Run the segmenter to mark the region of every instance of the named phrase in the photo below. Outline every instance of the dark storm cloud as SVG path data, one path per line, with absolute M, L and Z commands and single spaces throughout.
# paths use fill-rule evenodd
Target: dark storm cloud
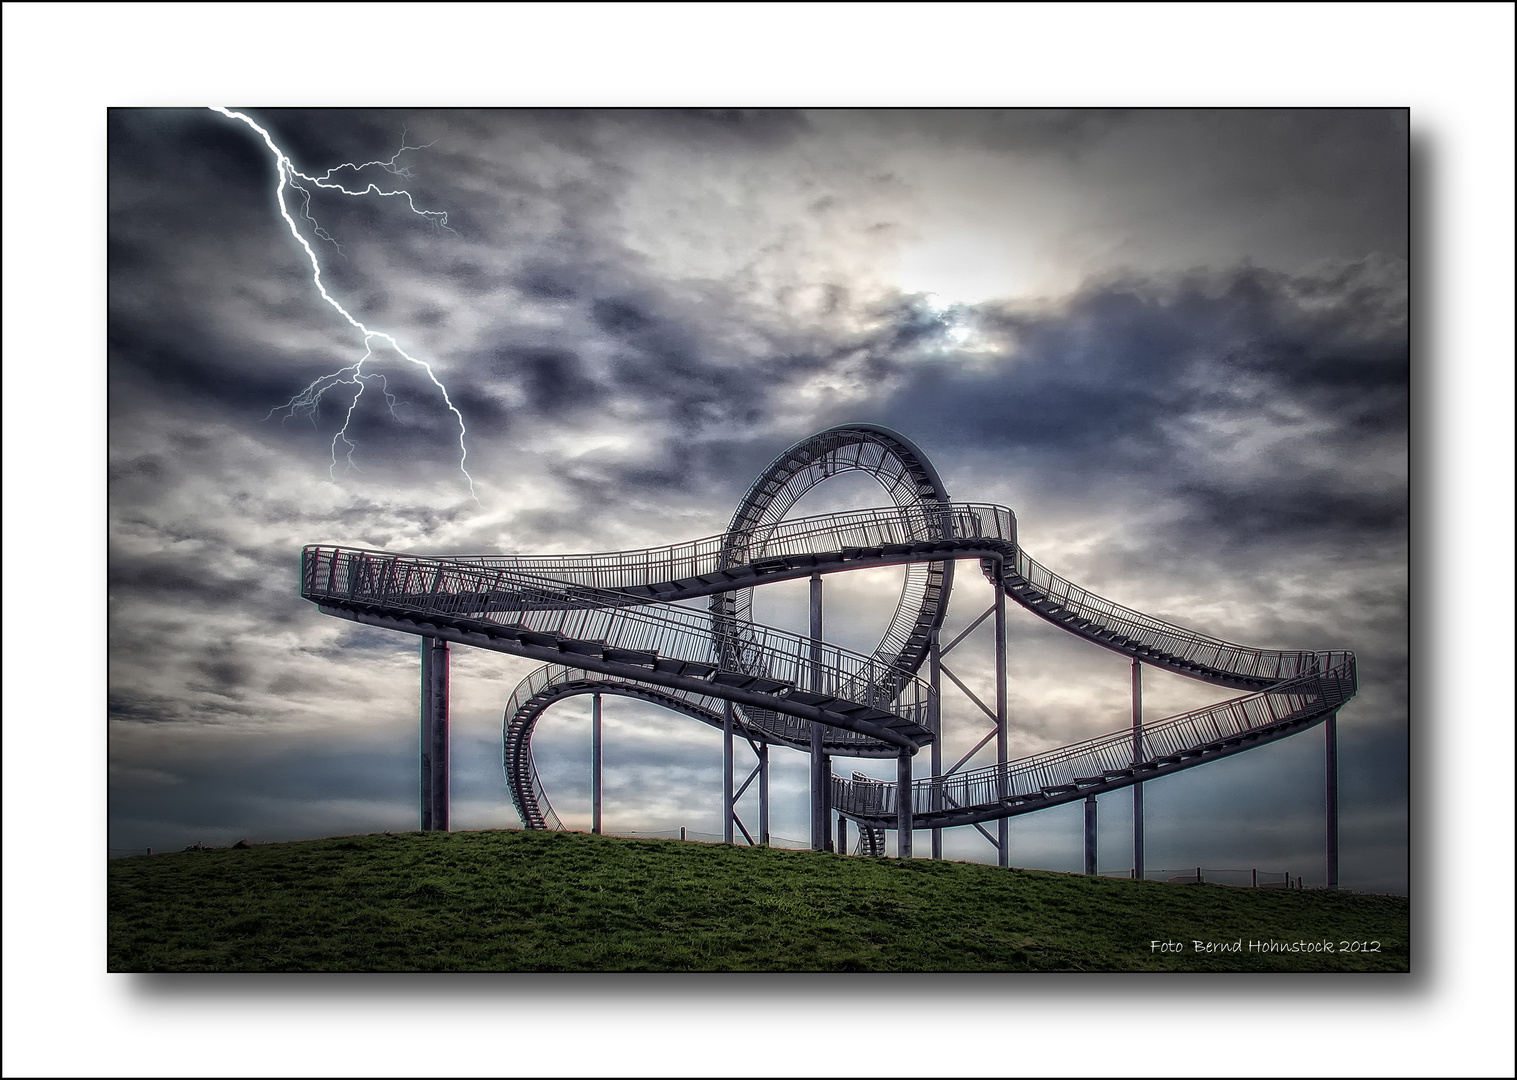
M 1347 270 L 1334 281 L 1296 280 L 1277 273 L 1245 269 L 1186 277 L 1177 281 L 1129 279 L 1090 286 L 1069 300 L 1035 311 L 985 309 L 968 315 L 989 335 L 1005 337 L 1004 363 L 921 366 L 909 372 L 887 409 L 900 425 L 929 424 L 951 441 L 1099 454 L 1124 446 L 1155 454 L 1172 454 L 1174 421 L 1220 408 L 1254 412 L 1276 402 L 1386 428 L 1405 420 L 1406 351 L 1405 326 L 1367 318 L 1384 306 L 1370 304 L 1364 294 L 1383 295 Z M 930 331 L 933 324 L 919 318 L 913 326 Z
M 157 401 L 170 397 L 246 429 L 314 376 L 352 363 L 362 352 L 303 284 L 299 259 L 270 211 L 267 159 L 255 169 L 257 142 L 215 116 L 207 117 L 169 113 L 115 115 L 113 250 L 112 376 L 120 385 L 152 387 Z M 552 421 L 572 412 L 586 417 L 613 396 L 661 401 L 661 413 L 686 431 L 727 421 L 737 400 L 750 420 L 758 418 L 762 381 L 730 370 L 751 357 L 725 353 L 652 282 L 640 281 L 631 256 L 603 238 L 572 272 L 561 261 L 562 237 L 528 244 L 504 264 L 480 245 L 489 229 L 465 241 L 466 225 L 441 240 L 422 223 L 428 244 L 406 249 L 420 278 L 459 283 L 466 295 L 498 297 L 503 288 L 514 293 L 513 304 L 552 308 L 574 298 L 568 324 L 546 334 L 507 330 L 476 355 L 454 350 L 446 375 L 450 392 L 477 437 L 505 433 L 514 414 Z M 591 158 L 591 179 L 573 184 L 583 201 L 604 203 L 616 171 L 593 161 L 609 152 L 598 144 L 639 129 L 661 132 L 676 141 L 741 138 L 766 146 L 801 122 L 773 117 L 635 114 L 612 126 L 602 118 L 557 114 L 512 114 L 510 129 Z M 446 445 L 458 424 L 419 371 L 397 362 L 381 348 L 369 370 L 381 370 L 402 402 L 393 417 L 374 407 L 355 411 L 350 432 L 370 465 L 401 469 L 417 460 L 416 447 Z M 271 254 L 286 266 L 277 291 L 241 289 L 243 314 L 232 319 L 223 297 L 166 288 L 189 268 L 211 261 L 235 283 L 219 237 L 242 232 L 263 237 Z M 367 116 L 355 134 L 345 113 L 298 111 L 260 116 L 297 160 L 329 161 L 368 143 L 352 160 L 372 160 L 375 132 L 401 123 Z M 403 325 L 411 334 L 446 322 L 443 308 L 412 305 L 405 312 L 358 258 L 345 259 L 318 243 L 328 277 L 359 318 Z M 337 199 L 321 205 L 322 222 L 351 248 L 374 230 L 380 212 L 369 201 Z M 512 190 L 534 202 L 562 201 L 566 192 L 491 172 L 497 189 L 480 207 L 511 201 Z M 259 440 L 288 439 L 312 448 L 322 443 L 304 423 L 278 422 L 257 433 Z M 353 388 L 338 387 L 323 400 L 326 430 L 352 399 Z M 578 349 L 602 345 L 616 353 L 597 373 L 578 357 Z M 285 322 L 303 336 L 271 348 L 267 329 Z M 672 477 L 672 472 L 640 466 L 631 480 Z M 437 201 L 469 206 L 456 189 L 444 191 Z M 221 182 L 231 175 L 242 185 L 231 198 Z M 237 145 L 242 156 L 224 162 L 226 145 Z M 314 341 L 304 327 L 326 327 Z M 530 265 L 520 272 L 509 269 L 518 258 Z M 594 223 L 583 219 L 571 223 L 578 232 Z M 527 159 L 550 152 L 538 146 Z
M 704 294 L 657 276 L 607 228 L 595 231 L 627 180 L 615 158 L 625 144 L 648 138 L 665 145 L 773 150 L 808 129 L 797 115 L 503 113 L 503 124 L 457 114 L 412 117 L 417 127 L 440 130 L 439 145 L 405 158 L 422 162 L 413 182 L 420 203 L 475 208 L 481 228 L 441 235 L 404 215 L 384 237 L 386 260 L 399 248 L 416 282 L 456 284 L 495 316 L 486 343 L 448 347 L 445 379 L 480 454 L 505 449 L 491 439 L 531 440 L 534 428 L 568 419 L 589 427 L 598 419 L 663 440 L 759 427 L 789 397 L 798 380 L 837 368 L 856 381 L 881 374 L 892 355 L 939 327 L 931 316 L 908 305 L 868 314 L 876 327 L 847 341 L 801 338 L 745 318 L 721 292 Z M 357 360 L 354 338 L 300 281 L 306 275 L 268 204 L 269 191 L 247 183 L 244 158 L 220 163 L 230 125 L 211 115 L 210 164 L 196 159 L 207 118 L 166 113 L 118 118 L 118 188 L 154 212 L 114 214 L 112 240 L 125 265 L 144 265 L 143 281 L 122 269 L 113 281 L 113 378 L 235 424 L 262 442 L 281 440 L 308 453 L 330 455 L 330 430 L 353 396 L 352 387 L 336 387 L 322 402 L 320 434 L 303 421 L 263 418 L 313 377 Z M 363 465 L 411 476 L 441 463 L 458 424 L 420 372 L 381 349 L 368 370 L 382 371 L 402 404 L 391 417 L 378 407 L 374 388 L 349 425 Z M 448 311 L 383 286 L 360 251 L 380 219 L 372 201 L 328 199 L 318 211 L 351 258 L 318 243 L 328 279 L 358 317 L 420 332 L 450 333 Z M 379 130 L 405 126 L 398 117 L 365 115 L 355 132 L 346 113 L 300 110 L 258 115 L 302 166 L 341 159 L 373 160 Z M 688 441 L 649 445 L 650 461 L 546 465 L 591 500 L 603 504 L 610 488 L 649 492 L 692 481 Z M 159 288 L 208 259 L 233 283 L 231 252 L 223 258 L 219 237 L 228 232 L 253 234 L 283 268 L 265 287 L 242 288 L 235 308 L 214 295 Z M 490 164 L 462 152 L 459 128 L 478 127 Z M 236 215 L 227 213 L 222 174 L 239 175 Z M 292 328 L 271 347 L 269 328 Z M 828 285 L 834 308 L 845 289 Z M 536 309 L 550 318 L 522 320 Z
M 233 601 L 245 603 L 263 582 L 258 577 L 222 577 L 205 573 L 205 564 L 198 565 L 192 570 L 180 561 L 163 558 L 143 558 L 130 561 L 119 559 L 112 565 L 109 580 L 113 597 L 125 601 L 134 594 L 141 597 L 173 598 L 179 603 L 214 609 Z
M 1303 279 L 1252 269 L 1156 281 L 1126 280 L 1091 286 L 1065 303 L 1034 311 L 986 310 L 975 315 L 984 333 L 1007 342 L 996 363 L 913 365 L 879 411 L 886 422 L 902 430 L 931 429 L 940 444 L 1036 463 L 1037 481 L 1069 491 L 1128 480 L 1183 507 L 1173 533 L 1203 543 L 1222 534 L 1249 544 L 1391 534 L 1405 529 L 1405 494 L 1401 486 L 1359 486 L 1343 472 L 1366 454 L 1403 451 L 1407 411 L 1407 343 L 1404 320 L 1396 317 L 1398 286 L 1378 267 L 1355 267 L 1325 279 Z M 1250 454 L 1251 439 L 1267 449 Z
M 258 419 L 294 395 L 287 369 L 270 366 L 267 349 L 254 347 L 247 340 L 181 319 L 164 319 L 156 315 L 149 320 L 123 316 L 112 320 L 108 342 L 112 379 L 135 385 L 153 383 L 156 393 L 181 397 L 184 409 L 211 406 L 228 419 L 250 413 L 248 402 L 271 402 Z
M 107 114 L 109 199 L 113 225 L 151 226 L 156 230 L 173 230 L 188 220 L 198 227 L 205 227 L 203 204 L 211 191 L 224 200 L 232 193 L 236 197 L 220 207 L 225 214 L 267 206 L 274 175 L 273 163 L 265 148 L 207 109 L 110 109 Z M 159 197 L 167 187 L 177 196 L 166 201 Z M 175 211 L 186 206 L 192 210 L 188 216 Z

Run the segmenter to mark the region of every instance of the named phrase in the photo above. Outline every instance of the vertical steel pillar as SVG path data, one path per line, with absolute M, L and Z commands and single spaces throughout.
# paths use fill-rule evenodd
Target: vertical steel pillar
M 724 702 L 723 721 L 723 843 L 729 844 L 733 843 L 734 791 L 733 768 L 733 703 L 729 700 Z
M 1008 795 L 1004 765 L 1008 759 L 1008 703 L 1006 637 L 1006 598 L 999 575 L 993 583 L 995 594 L 995 643 L 997 738 L 997 761 L 999 768 L 999 796 L 1004 800 Z M 1003 817 L 998 820 L 998 865 L 1003 868 L 1009 867 L 1009 818 Z
M 769 744 L 763 741 L 759 746 L 759 842 L 766 847 L 769 843 Z
M 822 692 L 822 679 L 820 655 L 823 630 L 822 589 L 822 579 L 820 573 L 814 571 L 809 580 L 809 634 L 811 641 L 811 689 L 815 692 Z
M 934 736 L 930 751 L 930 769 L 932 777 L 940 777 L 942 772 L 942 733 L 940 643 L 939 628 L 933 627 L 929 640 L 929 681 L 931 695 L 929 709 L 930 726 Z M 942 828 L 933 828 L 930 833 L 931 859 L 942 860 Z M 932 789 L 929 806 L 933 810 L 942 810 L 942 788 L 936 783 Z
M 830 759 L 823 751 L 824 725 L 813 723 L 811 729 L 811 769 L 812 829 L 811 844 L 812 850 L 831 851 L 831 778 Z M 820 573 L 812 573 L 810 581 L 811 688 L 815 692 L 824 693 L 821 662 L 822 622 L 822 581 Z
M 591 782 L 592 810 L 592 833 L 598 835 L 602 833 L 602 766 L 603 754 L 602 731 L 602 695 L 594 694 L 592 698 L 592 721 L 591 744 L 592 767 Z
M 817 725 L 813 734 L 812 779 L 815 790 L 815 820 L 819 833 L 814 839 L 814 850 L 833 851 L 831 820 L 831 760 L 829 755 L 820 751 L 822 725 Z
M 1094 877 L 1097 873 L 1097 802 L 1095 794 L 1086 796 L 1084 820 L 1084 850 L 1085 874 Z
M 449 644 L 446 640 L 424 635 L 421 639 L 421 714 L 420 719 L 421 831 L 449 831 Z
M 845 855 L 848 853 L 847 841 L 847 819 L 840 814 L 837 819 L 837 853 Z
M 897 758 L 897 819 L 898 857 L 905 859 L 912 859 L 912 756 L 903 749 Z
M 1338 889 L 1338 859 L 1338 778 L 1337 755 L 1337 713 L 1333 712 L 1327 719 L 1325 725 L 1326 841 L 1326 876 L 1328 889 Z
M 1142 736 L 1142 701 L 1141 662 L 1134 657 L 1131 664 L 1132 710 L 1132 761 L 1135 766 L 1144 759 Z M 1143 785 L 1141 781 L 1133 784 L 1133 878 L 1144 879 L 1144 828 Z

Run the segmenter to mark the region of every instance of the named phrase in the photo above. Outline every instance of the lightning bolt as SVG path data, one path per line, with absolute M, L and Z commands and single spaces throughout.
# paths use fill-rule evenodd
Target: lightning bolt
M 247 115 L 214 105 L 213 110 L 231 119 L 241 121 L 260 135 L 275 159 L 278 176 L 276 196 L 281 215 L 310 262 L 313 283 L 323 300 L 363 336 L 364 354 L 357 362 L 315 379 L 286 403 L 268 414 L 285 411 L 290 415 L 309 415 L 313 418 L 323 395 L 335 385 L 356 386 L 356 393 L 346 412 L 343 425 L 333 438 L 330 477 L 334 484 L 339 441 L 347 446 L 346 461 L 353 468 L 352 454 L 357 444 L 348 437 L 348 429 L 358 404 L 370 382 L 378 379 L 392 417 L 397 403 L 382 375 L 365 373 L 364 365 L 373 358 L 375 339 L 386 343 L 407 361 L 423 369 L 458 422 L 460 455 L 459 467 L 468 482 L 471 497 L 480 505 L 471 474 L 467 471 L 466 427 L 463 417 L 429 363 L 409 354 L 391 334 L 367 327 L 330 294 L 323 283 L 321 263 L 313 246 L 303 235 L 286 200 L 287 189 L 302 195 L 301 215 L 310 222 L 316 238 L 330 242 L 342 254 L 334 239 L 318 226 L 310 212 L 311 187 L 357 197 L 368 195 L 403 198 L 412 213 L 435 221 L 441 227 L 447 229 L 447 213 L 418 209 L 411 194 L 404 189 L 386 190 L 371 181 L 360 189 L 349 188 L 333 177 L 347 169 L 357 174 L 374 165 L 401 179 L 409 177 L 409 170 L 396 164 L 400 154 L 413 147 L 406 145 L 403 136 L 401 149 L 387 161 L 341 164 L 318 176 L 302 173 L 276 144 L 269 132 Z

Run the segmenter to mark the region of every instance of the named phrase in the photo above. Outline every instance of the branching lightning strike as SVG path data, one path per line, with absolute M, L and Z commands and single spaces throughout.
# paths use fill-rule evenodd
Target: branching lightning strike
M 336 246 L 336 241 L 319 226 L 310 212 L 311 187 L 357 197 L 369 195 L 404 198 L 411 212 L 436 221 L 442 228 L 448 228 L 446 212 L 418 209 L 411 194 L 404 189 L 386 190 L 371 182 L 357 191 L 332 178 L 339 172 L 352 169 L 355 175 L 374 165 L 400 178 L 409 177 L 409 170 L 396 165 L 401 152 L 415 148 L 404 144 L 390 160 L 339 164 L 320 176 L 302 173 L 274 141 L 269 132 L 245 114 L 214 105 L 213 110 L 244 123 L 259 134 L 275 158 L 279 181 L 275 191 L 280 213 L 310 262 L 313 282 L 322 299 L 363 335 L 365 352 L 357 362 L 315 379 L 283 406 L 270 411 L 270 416 L 285 410 L 290 415 L 314 416 L 324 393 L 336 385 L 356 386 L 356 393 L 345 414 L 343 425 L 334 437 L 329 475 L 334 483 L 339 441 L 347 446 L 346 457 L 349 467 L 356 444 L 347 435 L 356 407 L 369 383 L 378 379 L 392 417 L 397 403 L 382 374 L 365 374 L 364 366 L 372 357 L 375 338 L 385 342 L 405 360 L 423 369 L 459 423 L 460 469 L 469 484 L 470 496 L 480 503 L 467 467 L 466 427 L 463 417 L 429 363 L 407 353 L 390 333 L 370 329 L 352 315 L 327 290 L 322 280 L 322 266 L 314 248 L 302 233 L 286 201 L 286 188 L 299 192 L 303 199 L 300 215 L 310 222 L 315 236 Z

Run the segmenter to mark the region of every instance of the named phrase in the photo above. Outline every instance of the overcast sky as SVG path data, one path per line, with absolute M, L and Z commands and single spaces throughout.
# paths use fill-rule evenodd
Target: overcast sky
M 462 426 L 423 369 L 377 340 L 364 397 L 336 386 L 313 413 L 280 409 L 315 379 L 362 358 L 364 339 L 316 291 L 309 260 L 277 212 L 274 156 L 250 124 L 207 110 L 113 110 L 109 116 L 110 847 L 128 851 L 417 827 L 417 639 L 327 618 L 297 596 L 299 547 L 328 542 L 423 553 L 607 551 L 720 533 L 751 479 L 790 442 L 846 420 L 890 425 L 925 450 L 955 498 L 1012 506 L 1033 557 L 1105 596 L 1198 630 L 1259 648 L 1353 649 L 1360 656 L 1361 694 L 1341 715 L 1343 884 L 1356 889 L 1406 891 L 1407 115 L 1400 110 L 746 111 L 405 111 L 261 109 L 237 104 L 305 173 L 399 158 L 333 179 L 409 190 L 419 215 L 403 199 L 323 193 L 288 196 L 334 300 L 436 373 Z M 1148 786 L 1148 866 L 1265 869 L 1322 881 L 1322 736 L 1322 729 Z M 720 831 L 720 737 L 695 722 L 615 700 L 607 708 L 607 829 Z M 1012 606 L 1012 754 L 1031 753 L 1125 726 L 1126 661 L 1062 635 Z M 517 826 L 499 764 L 502 707 L 532 663 L 457 647 L 453 666 L 454 828 Z M 570 825 L 588 826 L 588 701 L 559 705 L 538 728 L 537 757 L 554 804 Z M 869 651 L 887 622 L 900 571 L 828 581 L 829 637 Z M 1015 820 L 1013 864 L 1078 870 L 1079 807 Z M 805 756 L 776 749 L 772 832 L 806 837 Z M 1153 674 L 1145 691 L 1149 719 L 1223 698 L 1227 691 Z M 1130 867 L 1130 798 L 1103 798 L 1101 869 Z M 802 586 L 768 586 L 755 601 L 756 618 L 803 630 Z M 949 691 L 945 754 L 951 762 L 978 739 L 983 722 Z M 952 603 L 949 627 L 965 625 L 989 603 L 989 586 L 967 565 Z M 865 482 L 820 488 L 796 512 L 886 501 Z M 951 662 L 988 696 L 989 644 L 973 638 Z M 970 828 L 948 834 L 951 856 L 993 861 L 991 848 Z

